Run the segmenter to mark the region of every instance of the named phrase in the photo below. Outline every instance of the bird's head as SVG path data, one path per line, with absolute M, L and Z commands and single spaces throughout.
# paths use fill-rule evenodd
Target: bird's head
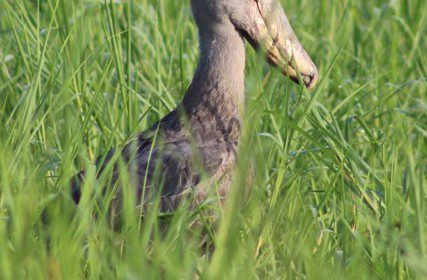
M 269 63 L 280 68 L 283 73 L 294 81 L 298 83 L 302 81 L 308 89 L 314 88 L 317 82 L 318 74 L 316 67 L 304 49 L 296 36 L 284 11 L 278 0 L 191 0 L 192 8 L 197 22 L 208 21 L 229 21 L 250 43 L 255 49 L 265 54 Z

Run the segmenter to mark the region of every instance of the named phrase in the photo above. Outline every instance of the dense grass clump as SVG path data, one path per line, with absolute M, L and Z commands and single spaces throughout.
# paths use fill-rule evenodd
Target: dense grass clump
M 225 209 L 215 211 L 216 223 L 203 211 L 190 212 L 184 207 L 171 217 L 158 217 L 155 211 L 150 211 L 141 219 L 129 203 L 125 206 L 121 228 L 111 229 L 105 205 L 100 197 L 92 163 L 111 148 L 123 146 L 130 137 L 147 128 L 171 110 L 178 103 L 191 80 L 198 56 L 197 34 L 187 1 L 168 0 L 114 1 L 76 0 L 2 0 L 0 4 L 0 279 L 36 278 L 69 279 L 81 277 L 96 278 L 248 279 L 252 278 L 317 279 L 421 279 L 427 277 L 427 190 L 426 169 L 427 157 L 426 50 L 427 2 L 423 0 L 367 1 L 345 0 L 296 0 L 282 1 L 290 19 L 305 48 L 319 67 L 322 82 L 312 94 L 287 80 L 248 47 L 247 96 L 244 135 L 240 148 L 239 167 L 231 196 Z M 68 194 L 70 178 L 81 169 L 87 169 L 89 173 L 82 202 L 76 209 Z M 255 178 L 249 193 L 246 178 L 249 169 L 254 169 Z M 190 226 L 195 219 L 204 221 L 202 228 Z M 216 249 L 211 253 L 206 252 L 212 243 Z M 164 218 L 168 220 L 167 230 L 162 226 Z

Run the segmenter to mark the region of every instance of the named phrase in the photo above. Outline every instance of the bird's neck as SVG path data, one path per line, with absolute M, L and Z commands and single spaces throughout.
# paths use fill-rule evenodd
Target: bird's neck
M 200 31 L 200 59 L 193 79 L 183 101 L 184 108 L 190 115 L 200 110 L 211 110 L 216 109 L 218 114 L 224 116 L 232 114 L 237 116 L 243 110 L 244 96 L 245 51 L 243 38 L 235 29 L 220 25 Z
M 234 126 L 240 126 L 241 117 L 244 104 L 244 86 L 245 52 L 244 41 L 242 37 L 233 27 L 222 25 L 211 27 L 200 30 L 200 57 L 196 72 L 189 88 L 183 100 L 182 104 L 187 114 L 190 119 L 197 119 L 201 122 L 205 122 L 218 127 L 224 131 L 234 130 Z

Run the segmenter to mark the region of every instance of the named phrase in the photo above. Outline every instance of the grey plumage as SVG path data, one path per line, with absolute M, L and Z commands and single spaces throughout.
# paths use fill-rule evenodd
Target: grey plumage
M 130 173 L 136 175 L 137 181 L 135 186 L 137 197 L 141 197 L 142 193 L 149 194 L 161 191 L 161 211 L 173 211 L 178 206 L 183 193 L 191 193 L 197 203 L 204 199 L 207 190 L 198 188 L 201 178 L 210 177 L 219 182 L 221 196 L 226 197 L 229 187 L 230 175 L 235 166 L 236 155 L 241 128 L 244 103 L 245 37 L 254 46 L 266 52 L 268 60 L 281 68 L 284 73 L 291 76 L 296 81 L 298 77 L 292 74 L 299 71 L 306 86 L 310 87 L 316 82 L 317 71 L 294 35 L 281 7 L 276 0 L 190 0 L 196 23 L 199 30 L 200 57 L 196 72 L 187 92 L 178 107 L 147 131 L 141 134 L 121 151 L 124 162 L 128 162 Z M 76 202 L 80 199 L 80 180 L 74 180 L 73 195 Z M 101 172 L 111 159 L 114 152 L 110 151 L 106 158 L 99 163 Z M 118 171 L 116 165 L 112 181 L 117 181 Z M 291 50 L 297 50 L 303 53 L 286 56 Z M 120 188 L 116 196 L 120 199 Z

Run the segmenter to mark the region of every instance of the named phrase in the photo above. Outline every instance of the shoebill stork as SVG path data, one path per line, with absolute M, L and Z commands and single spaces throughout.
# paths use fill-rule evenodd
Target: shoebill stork
M 274 66 L 279 68 L 284 74 L 297 83 L 302 82 L 309 90 L 316 85 L 318 74 L 317 69 L 297 38 L 278 0 L 191 0 L 191 5 L 199 35 L 200 58 L 192 81 L 182 101 L 176 108 L 148 130 L 139 134 L 119 153 L 130 172 L 136 179 L 133 186 L 119 186 L 114 194 L 115 200 L 121 200 L 123 187 L 130 187 L 138 198 L 138 205 L 144 205 L 157 192 L 160 196 L 160 211 L 170 212 L 178 207 L 182 198 L 191 196 L 195 203 L 202 203 L 207 191 L 203 180 L 214 180 L 218 193 L 222 198 L 226 198 L 230 185 L 233 170 L 236 165 L 236 156 L 242 119 L 244 99 L 245 39 Z M 84 178 L 84 171 L 73 180 L 72 187 L 73 200 L 78 203 L 81 196 L 81 183 Z M 107 156 L 97 162 L 100 174 L 117 152 L 111 150 Z M 119 169 L 116 164 L 111 164 L 113 169 L 112 182 L 119 182 Z

